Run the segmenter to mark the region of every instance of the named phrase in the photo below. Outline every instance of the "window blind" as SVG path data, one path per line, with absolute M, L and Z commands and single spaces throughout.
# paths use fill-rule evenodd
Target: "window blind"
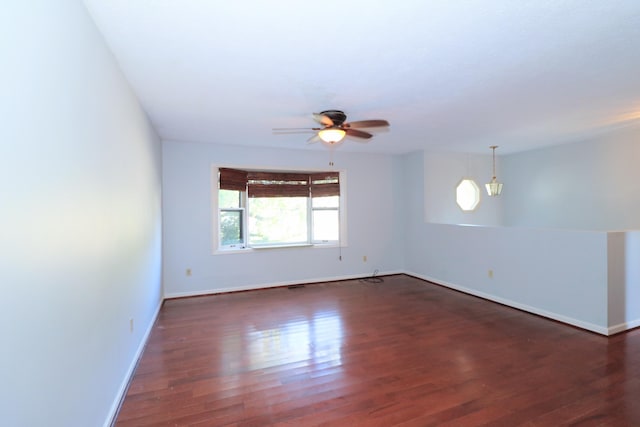
M 316 173 L 310 174 L 310 190 L 313 197 L 340 196 L 339 172 L 323 172 L 321 173 Z
M 247 191 L 249 197 L 318 197 L 335 196 L 340 194 L 339 172 L 320 172 L 308 173 L 249 171 L 226 168 L 219 168 L 220 178 L 219 189 Z
M 248 197 L 309 197 L 309 174 L 292 173 L 252 172 L 248 172 L 247 185 Z
M 246 191 L 247 181 L 247 171 L 240 170 L 227 168 L 219 168 L 219 188 L 223 190 L 227 190 Z

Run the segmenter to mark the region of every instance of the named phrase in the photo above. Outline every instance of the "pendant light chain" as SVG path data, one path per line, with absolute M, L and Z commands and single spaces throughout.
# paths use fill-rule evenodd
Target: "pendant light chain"
M 491 176 L 495 179 L 496 178 L 495 159 L 495 149 L 498 147 L 496 146 L 491 146 L 491 147 L 493 151 L 493 176 Z

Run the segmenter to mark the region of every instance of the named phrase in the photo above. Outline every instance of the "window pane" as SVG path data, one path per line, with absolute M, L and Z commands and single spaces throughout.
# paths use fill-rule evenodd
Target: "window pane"
M 248 219 L 249 223 L 249 241 L 251 245 L 297 243 L 303 243 L 308 242 L 307 221 L 307 197 L 269 197 L 267 198 L 250 198 L 249 203 Z
M 459 207 L 464 211 L 471 211 L 475 209 L 478 204 L 480 200 L 480 194 L 479 189 L 474 181 L 470 179 L 463 179 L 456 188 L 456 201 Z
M 330 196 L 326 197 L 312 197 L 312 208 L 321 208 L 325 207 L 330 208 L 337 208 L 339 205 L 339 196 Z
M 242 192 L 234 190 L 219 190 L 219 209 L 228 208 L 237 208 L 241 207 L 240 197 Z
M 338 209 L 334 210 L 317 210 L 313 211 L 313 241 L 337 241 L 339 234 L 339 228 Z
M 221 245 L 226 245 L 243 244 L 243 231 L 241 226 L 242 222 L 242 210 L 220 211 L 220 221 Z

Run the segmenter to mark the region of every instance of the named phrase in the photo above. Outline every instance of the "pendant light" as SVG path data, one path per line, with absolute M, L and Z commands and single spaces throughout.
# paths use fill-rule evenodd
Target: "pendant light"
M 495 150 L 499 146 L 490 146 L 493 152 L 493 174 L 492 179 L 490 183 L 485 184 L 486 189 L 489 196 L 496 196 L 500 195 L 502 190 L 503 184 L 498 182 L 496 178 L 495 157 Z

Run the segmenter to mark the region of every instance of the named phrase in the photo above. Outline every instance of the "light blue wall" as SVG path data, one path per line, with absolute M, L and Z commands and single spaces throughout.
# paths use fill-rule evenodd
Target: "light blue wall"
M 400 172 L 396 158 L 392 156 L 345 152 L 337 150 L 334 155 L 335 169 L 346 173 L 346 196 L 347 228 L 346 245 L 341 251 L 337 248 L 298 248 L 266 249 L 230 254 L 214 254 L 213 230 L 215 218 L 212 206 L 212 191 L 217 182 L 212 173 L 213 166 L 228 166 L 258 168 L 327 170 L 329 158 L 329 151 L 285 150 L 167 141 L 163 141 L 163 185 L 164 279 L 166 296 L 173 296 L 246 289 L 372 275 L 376 269 L 380 274 L 401 271 L 403 265 L 402 220 L 404 206 L 398 205 L 396 186 L 400 184 Z M 186 269 L 191 269 L 192 275 L 186 276 Z
M 439 152 L 425 151 L 424 156 L 424 218 L 426 222 L 434 223 L 455 224 L 490 225 L 502 225 L 502 197 L 488 197 L 484 185 L 491 180 L 492 172 L 492 164 L 491 155 L 459 153 L 455 152 Z M 455 189 L 463 178 L 474 180 L 480 191 L 480 202 L 474 210 L 469 212 L 462 211 L 456 202 Z M 497 163 L 501 163 L 498 158 Z
M 108 423 L 161 301 L 161 156 L 158 138 L 80 1 L 5 1 L 0 14 L 2 69 L 0 73 L 0 116 L 3 122 L 0 149 L 0 285 L 2 292 L 0 362 L 0 382 L 4 388 L 0 402 L 0 424 L 8 426 L 93 427 Z M 134 330 L 130 332 L 130 319 L 134 319 Z
M 599 135 L 589 140 L 509 155 L 502 159 L 502 170 L 505 187 L 503 200 L 504 206 L 504 224 L 510 226 L 550 227 L 557 228 L 593 230 L 629 230 L 640 229 L 640 123 Z
M 611 231 L 640 229 L 640 168 L 638 164 L 640 157 L 640 120 L 621 127 L 610 129 L 586 140 L 508 155 L 497 154 L 497 179 L 505 184 L 502 195 L 496 198 L 487 197 L 483 185 L 491 179 L 491 155 L 485 155 L 450 152 L 424 152 L 424 220 L 431 223 L 529 227 Z M 471 177 L 481 188 L 481 202 L 474 212 L 462 212 L 455 203 L 454 188 L 463 177 Z
M 464 154 L 413 153 L 403 158 L 406 179 L 414 183 L 422 177 L 425 185 L 405 186 L 404 197 L 415 205 L 424 200 L 424 210 L 417 206 L 406 214 L 407 222 L 405 269 L 409 272 L 435 282 L 605 334 L 617 332 L 640 325 L 640 306 L 636 300 L 640 290 L 637 231 L 640 227 L 640 170 L 637 166 L 640 155 L 640 126 L 632 124 L 581 142 L 499 157 L 499 178 L 505 186 L 496 209 L 487 214 L 479 211 L 468 214 L 469 221 L 461 220 L 460 213 L 452 209 L 453 189 L 443 193 L 442 189 L 460 178 Z M 460 222 L 479 226 L 459 226 Z M 614 230 L 630 230 L 619 234 Z
M 602 333 L 608 333 L 607 314 L 607 234 L 600 232 L 579 232 L 563 230 L 544 230 L 532 228 L 472 226 L 426 223 L 418 210 L 406 215 L 410 231 L 406 236 L 405 263 L 407 272 L 433 282 Z M 423 174 L 423 153 L 414 153 L 404 157 L 405 177 L 417 181 Z M 407 188 L 405 198 L 421 200 L 420 186 Z

